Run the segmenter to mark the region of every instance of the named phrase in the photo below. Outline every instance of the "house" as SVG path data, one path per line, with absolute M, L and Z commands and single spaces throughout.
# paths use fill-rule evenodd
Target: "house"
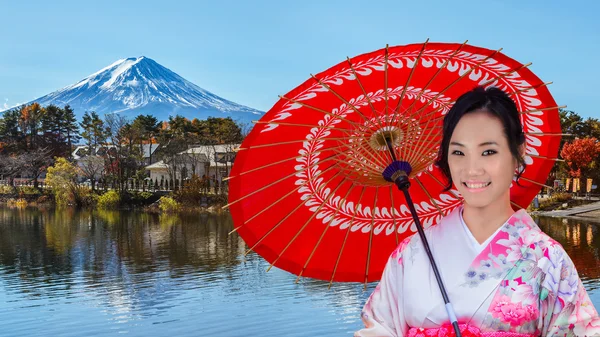
M 116 146 L 108 144 L 110 145 L 99 145 L 95 150 L 93 154 L 90 153 L 88 146 L 85 145 L 77 146 L 72 153 L 74 159 L 77 166 L 86 174 L 83 175 L 89 177 L 93 176 L 97 180 L 101 178 L 104 171 L 105 162 L 103 156 L 110 155 L 116 156 Z M 141 165 L 145 166 L 149 165 L 156 161 L 155 154 L 160 145 L 158 144 L 143 144 L 142 149 L 143 157 Z M 80 181 L 85 178 L 80 177 Z
M 217 145 L 208 145 L 194 146 L 173 156 L 146 166 L 146 171 L 149 172 L 149 177 L 154 181 L 168 180 L 172 178 L 179 179 L 188 179 L 194 174 L 200 177 L 206 176 L 212 180 L 217 179 L 221 181 L 223 177 L 228 176 L 230 170 L 236 154 L 234 150 L 240 146 L 240 144 L 221 144 Z
M 156 151 L 160 146 L 160 144 L 142 144 L 142 148 L 144 165 L 149 165 L 157 161 L 154 155 Z M 81 145 L 76 147 L 72 154 L 73 158 L 77 161 L 85 157 L 90 155 L 87 145 Z M 115 145 L 99 145 L 96 149 L 94 155 L 99 156 L 103 156 L 107 154 L 111 154 L 111 151 L 115 151 Z M 152 160 L 152 162 L 149 161 Z

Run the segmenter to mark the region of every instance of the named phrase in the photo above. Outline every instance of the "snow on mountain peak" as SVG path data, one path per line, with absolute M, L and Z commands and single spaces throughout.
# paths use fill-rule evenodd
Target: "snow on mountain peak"
M 220 97 L 192 83 L 151 59 L 143 56 L 121 59 L 107 66 L 76 83 L 42 97 L 33 101 L 37 102 L 44 106 L 51 104 L 62 106 L 69 104 L 75 109 L 77 115 L 81 116 L 86 111 L 95 111 L 101 114 L 110 113 L 120 113 L 133 116 L 140 113 L 155 115 L 158 119 L 167 120 L 169 115 L 181 114 L 186 117 L 203 119 L 209 116 L 218 117 L 230 117 L 247 122 L 258 118 L 263 112 L 238 104 Z

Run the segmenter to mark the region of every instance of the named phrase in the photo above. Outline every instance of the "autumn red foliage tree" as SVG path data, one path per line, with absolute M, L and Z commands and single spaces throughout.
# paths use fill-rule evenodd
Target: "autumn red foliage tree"
M 594 136 L 581 139 L 576 139 L 571 142 L 565 143 L 561 152 L 561 155 L 565 160 L 569 166 L 571 176 L 578 178 L 587 173 L 588 170 L 592 169 L 597 160 L 600 155 L 600 143 Z

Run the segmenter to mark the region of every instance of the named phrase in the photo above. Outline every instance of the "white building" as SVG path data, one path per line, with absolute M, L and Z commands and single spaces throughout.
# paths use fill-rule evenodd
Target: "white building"
M 194 173 L 200 177 L 207 176 L 210 180 L 216 179 L 220 180 L 228 175 L 235 157 L 235 153 L 234 149 L 238 148 L 241 144 L 222 144 L 218 145 L 207 145 L 192 147 L 185 151 L 179 153 L 166 161 L 162 160 L 147 166 L 146 169 L 150 174 L 150 178 L 154 181 L 169 180 L 172 174 L 175 179 L 182 179 L 191 178 Z

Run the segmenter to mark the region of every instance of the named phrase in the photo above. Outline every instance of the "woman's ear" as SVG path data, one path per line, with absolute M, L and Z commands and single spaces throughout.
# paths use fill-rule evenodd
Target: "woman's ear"
M 521 157 L 522 162 L 524 162 L 524 158 L 526 153 L 526 147 L 524 142 L 523 144 L 518 147 L 518 152 L 520 159 Z M 520 168 L 519 167 L 519 163 L 517 160 L 516 169 Z
M 522 158 L 524 158 L 526 153 L 526 146 L 524 142 L 523 144 L 519 146 L 519 156 Z

